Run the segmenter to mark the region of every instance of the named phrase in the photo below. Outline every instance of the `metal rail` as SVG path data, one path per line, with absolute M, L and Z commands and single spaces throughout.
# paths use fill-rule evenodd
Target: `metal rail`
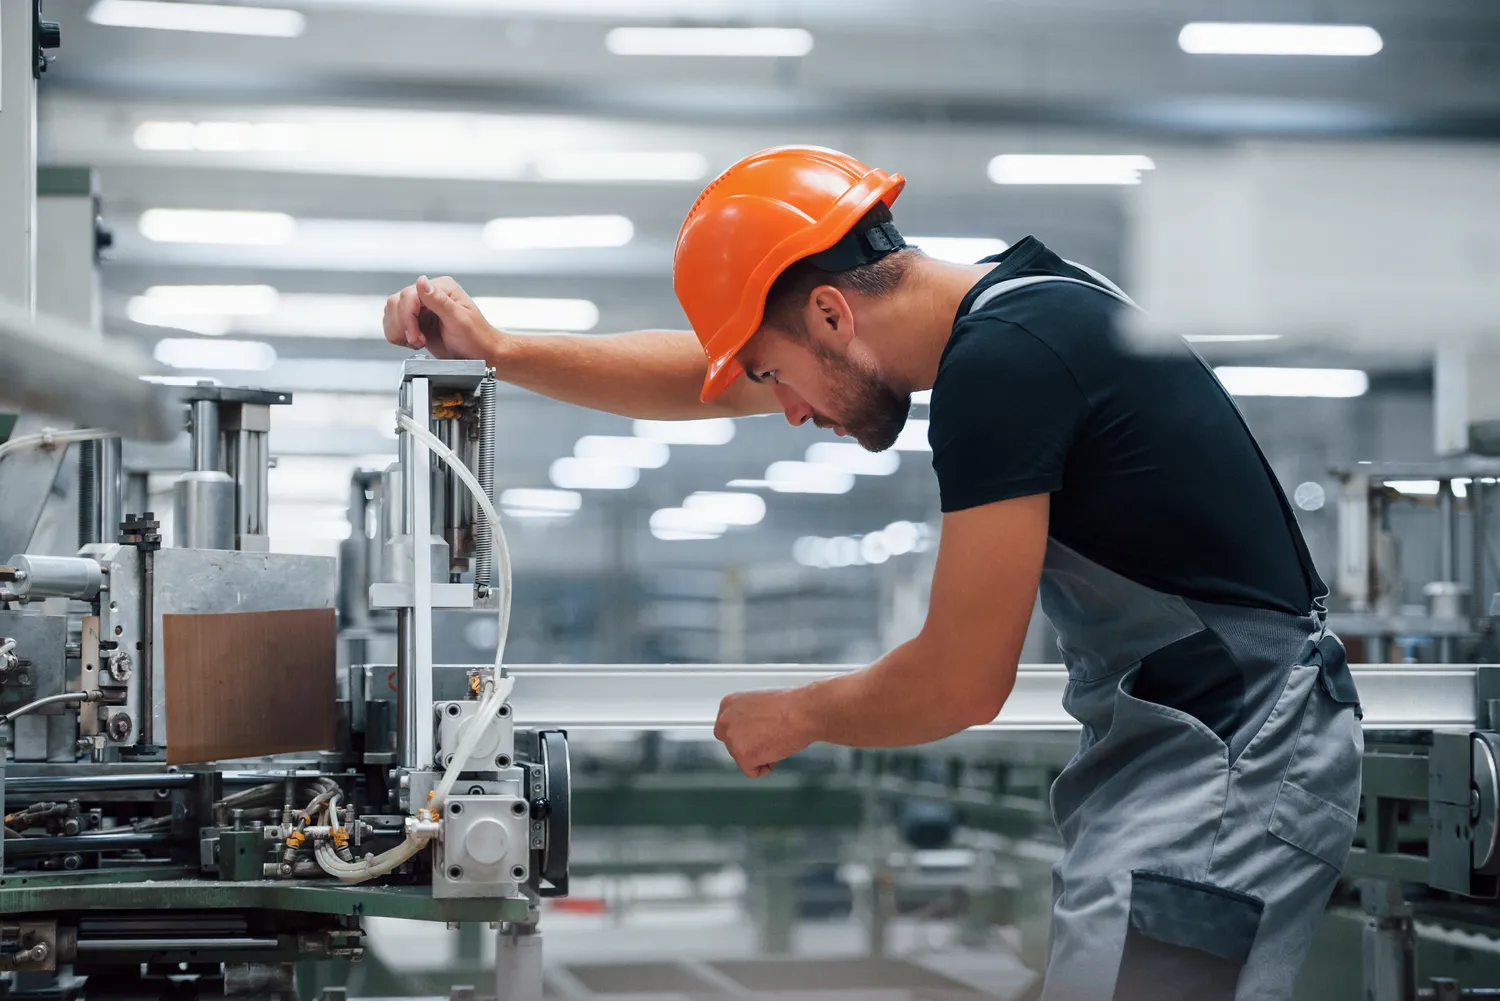
M 791 687 L 859 669 L 845 665 L 514 665 L 507 668 L 518 680 L 511 698 L 519 725 L 576 729 L 696 729 L 713 727 L 721 698 L 734 692 Z M 1476 717 L 1474 665 L 1363 665 L 1352 668 L 1363 706 L 1366 730 L 1411 730 L 1473 727 Z M 994 722 L 973 729 L 997 731 L 1067 731 L 1080 725 L 1063 711 L 1061 701 L 1068 678 L 1064 667 L 1051 665 L 1021 665 L 1011 697 Z

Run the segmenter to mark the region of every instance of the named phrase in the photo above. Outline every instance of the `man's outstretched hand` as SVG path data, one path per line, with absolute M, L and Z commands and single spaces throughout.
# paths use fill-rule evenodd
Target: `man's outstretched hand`
M 745 775 L 755 778 L 768 774 L 778 762 L 806 748 L 814 740 L 799 705 L 800 688 L 730 694 L 721 701 L 714 734 L 722 742 Z
M 414 284 L 387 298 L 383 319 L 384 333 L 388 342 L 417 350 L 425 347 L 436 358 L 484 359 L 490 356 L 504 335 L 488 323 L 472 300 L 452 277 L 441 277 L 431 281 L 423 275 Z

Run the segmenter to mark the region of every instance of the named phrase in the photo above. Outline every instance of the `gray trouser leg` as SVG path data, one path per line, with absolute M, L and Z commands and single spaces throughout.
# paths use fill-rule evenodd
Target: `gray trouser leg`
M 1054 913 L 1043 1001 L 1282 1001 L 1287 998 L 1354 834 L 1362 741 L 1352 707 L 1333 702 L 1320 687 L 1317 666 L 1295 667 L 1266 722 L 1233 764 L 1222 741 L 1198 721 L 1173 709 L 1133 698 L 1120 683 L 1109 731 L 1060 776 L 1053 793 L 1067 850 L 1054 871 Z

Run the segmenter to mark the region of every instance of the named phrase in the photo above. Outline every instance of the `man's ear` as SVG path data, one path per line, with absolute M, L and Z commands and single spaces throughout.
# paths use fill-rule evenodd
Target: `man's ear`
M 851 305 L 841 290 L 831 285 L 823 285 L 812 290 L 805 308 L 804 319 L 808 331 L 831 347 L 845 348 L 854 338 L 854 320 Z

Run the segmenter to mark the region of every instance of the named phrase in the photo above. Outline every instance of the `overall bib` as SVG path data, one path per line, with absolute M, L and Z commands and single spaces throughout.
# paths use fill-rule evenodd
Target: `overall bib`
M 1147 588 L 1050 539 L 1039 588 L 1042 608 L 1055 628 L 1069 676 L 1063 707 L 1082 724 L 1081 747 L 1050 790 L 1065 853 L 1053 869 L 1053 915 L 1042 1001 L 1279 1001 L 1290 997 L 1298 970 L 1351 846 L 1358 812 L 1363 745 L 1357 697 L 1341 643 L 1327 628 L 1321 596 L 1306 615 L 1193 600 Z M 1103 276 L 1075 264 L 1099 283 L 1045 275 L 999 282 L 976 298 L 975 310 L 1013 290 L 1042 282 L 1069 281 L 1135 304 Z M 1312 595 L 1323 591 L 1289 505 L 1276 487 Z

